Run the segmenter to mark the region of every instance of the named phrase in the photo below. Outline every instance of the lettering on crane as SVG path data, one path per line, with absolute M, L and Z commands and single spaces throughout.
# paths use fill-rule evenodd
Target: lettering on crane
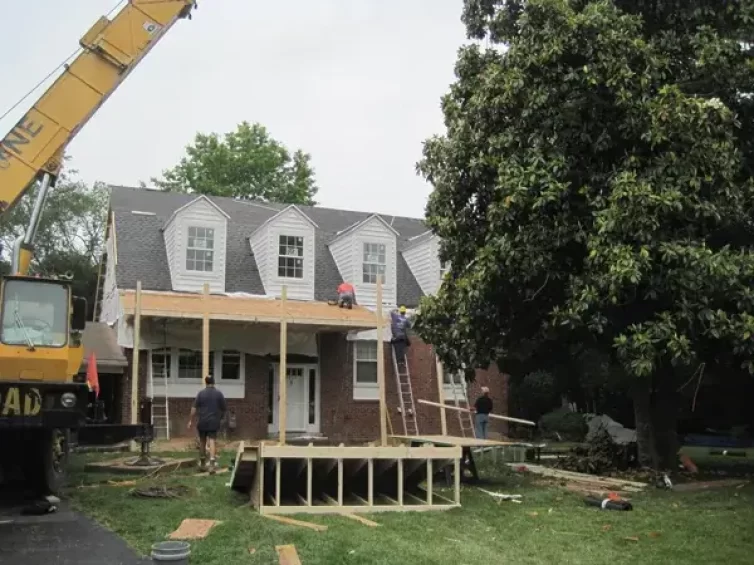
M 11 163 L 10 158 L 12 154 L 19 156 L 23 156 L 24 146 L 28 144 L 43 131 L 44 125 L 36 123 L 27 116 L 24 116 L 0 143 L 0 169 L 8 169 Z
M 0 417 L 23 416 L 31 417 L 36 416 L 41 412 L 41 395 L 39 389 L 35 388 L 27 388 L 23 391 L 18 387 L 12 386 L 0 391 Z

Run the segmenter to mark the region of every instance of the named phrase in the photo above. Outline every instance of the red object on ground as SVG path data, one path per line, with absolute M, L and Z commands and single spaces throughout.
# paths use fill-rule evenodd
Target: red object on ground
M 94 390 L 96 398 L 98 398 L 100 390 L 99 382 L 98 377 L 95 354 L 92 352 L 88 358 L 87 371 L 87 383 L 90 389 L 90 390 Z
M 684 454 L 680 456 L 680 461 L 684 468 L 691 473 L 694 474 L 698 472 L 698 468 L 688 455 Z
M 347 282 L 344 282 L 339 285 L 337 289 L 337 293 L 340 294 L 346 292 L 348 292 L 355 293 L 355 291 L 354 286 Z

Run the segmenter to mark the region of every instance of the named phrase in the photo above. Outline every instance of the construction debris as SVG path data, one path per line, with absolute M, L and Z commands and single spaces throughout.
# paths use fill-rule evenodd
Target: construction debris
M 378 527 L 380 524 L 356 514 L 352 513 L 341 513 L 342 516 L 346 517 L 359 522 L 367 526 L 374 527 Z
M 520 504 L 521 502 L 522 495 L 518 494 L 510 495 L 512 494 L 506 494 L 489 491 L 479 488 L 480 491 L 502 501 L 506 500 Z
M 205 538 L 213 527 L 220 524 L 221 522 L 214 520 L 192 519 L 184 519 L 177 530 L 173 532 L 169 535 L 169 539 L 174 540 L 192 540 Z
M 191 492 L 189 488 L 181 485 L 171 486 L 157 486 L 145 487 L 138 489 L 133 489 L 129 491 L 131 495 L 144 498 L 179 498 Z
M 674 491 L 687 492 L 706 490 L 718 488 L 722 488 L 733 487 L 740 488 L 745 485 L 749 484 L 749 480 L 733 479 L 724 480 L 706 481 L 676 484 L 673 489 Z
M 296 549 L 294 545 L 280 545 L 275 548 L 278 554 L 279 560 L 279 565 L 301 565 L 301 562 L 297 553 Z

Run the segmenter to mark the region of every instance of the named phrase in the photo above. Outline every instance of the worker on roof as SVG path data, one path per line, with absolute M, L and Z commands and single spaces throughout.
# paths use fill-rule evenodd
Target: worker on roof
M 408 331 L 410 324 L 407 314 L 407 308 L 402 304 L 397 311 L 393 310 L 390 314 L 391 318 L 391 329 L 392 337 L 391 342 L 393 346 L 396 362 L 400 365 L 407 366 L 407 360 L 406 355 L 407 351 L 410 346 L 410 341 L 408 337 Z
M 356 303 L 355 295 L 355 291 L 354 286 L 344 280 L 337 288 L 338 298 L 338 306 L 341 308 L 347 307 L 345 308 L 351 309 Z

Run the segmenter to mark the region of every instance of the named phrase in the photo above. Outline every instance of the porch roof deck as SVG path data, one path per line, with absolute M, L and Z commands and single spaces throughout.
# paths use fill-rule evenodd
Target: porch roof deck
M 339 308 L 326 302 L 286 300 L 285 311 L 283 311 L 281 300 L 249 296 L 210 295 L 207 300 L 207 308 L 210 320 L 217 320 L 260 323 L 267 324 L 278 324 L 284 315 L 288 324 L 365 330 L 377 328 L 377 319 L 375 313 L 363 307 L 355 306 L 351 310 Z M 141 291 L 141 317 L 150 317 L 193 319 L 203 319 L 205 306 L 202 294 L 154 291 Z M 124 314 L 130 317 L 134 315 L 136 294 L 134 290 L 122 290 L 119 295 Z

